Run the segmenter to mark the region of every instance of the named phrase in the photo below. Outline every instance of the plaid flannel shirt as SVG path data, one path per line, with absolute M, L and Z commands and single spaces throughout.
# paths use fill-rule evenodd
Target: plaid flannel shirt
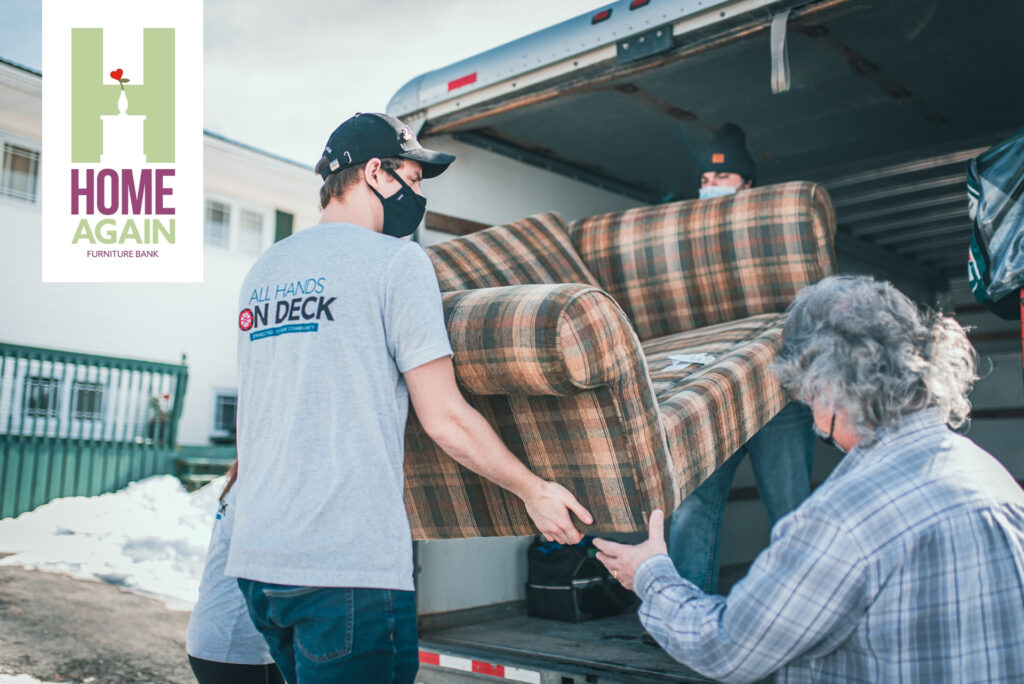
M 771 545 L 755 561 L 746 577 L 726 597 L 706 595 L 678 575 L 667 555 L 649 558 L 637 570 L 633 585 L 642 599 L 641 622 L 673 657 L 706 675 L 724 681 L 752 681 L 777 671 L 780 682 L 911 682 L 1024 681 L 1024 492 L 994 457 L 947 428 L 933 408 L 905 417 L 895 428 L 882 432 L 871 446 L 853 448 L 826 481 L 803 505 L 774 526 Z

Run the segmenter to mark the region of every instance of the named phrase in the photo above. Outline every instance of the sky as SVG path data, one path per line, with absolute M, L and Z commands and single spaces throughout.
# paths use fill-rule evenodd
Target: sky
M 204 127 L 209 131 L 311 166 L 319 158 L 329 133 L 342 121 L 358 111 L 382 111 L 398 89 L 412 78 L 602 6 L 595 0 L 301 0 L 206 0 L 204 7 Z M 0 0 L 0 58 L 41 70 L 41 0 Z

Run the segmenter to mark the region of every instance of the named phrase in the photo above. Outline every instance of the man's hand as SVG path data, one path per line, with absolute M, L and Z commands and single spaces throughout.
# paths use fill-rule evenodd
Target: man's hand
M 571 545 L 580 541 L 583 536 L 574 526 L 569 511 L 574 512 L 584 524 L 590 524 L 594 521 L 586 508 L 566 488 L 552 481 L 546 481 L 538 478 L 535 486 L 529 490 L 523 498 L 527 513 L 547 540 Z
M 637 545 L 621 544 L 601 539 L 594 539 L 594 544 L 599 550 L 597 557 L 620 583 L 629 590 L 633 590 L 633 581 L 636 570 L 643 562 L 652 556 L 667 553 L 667 548 L 664 538 L 664 513 L 660 510 L 656 510 L 651 513 L 649 525 L 649 536 L 647 540 Z

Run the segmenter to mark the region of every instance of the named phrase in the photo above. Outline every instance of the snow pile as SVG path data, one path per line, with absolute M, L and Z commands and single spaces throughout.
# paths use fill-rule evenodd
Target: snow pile
M 0 560 L 0 564 L 68 574 L 76 577 L 103 581 L 162 600 L 171 609 L 190 610 L 195 602 L 219 495 L 224 485 L 222 477 L 190 495 L 173 475 L 160 475 L 132 483 L 123 490 L 94 497 L 73 497 L 55 500 L 13 519 L 0 521 L 0 551 L 16 554 Z
M 58 684 L 51 682 L 43 682 L 28 675 L 24 674 L 14 675 L 4 674 L 0 673 L 0 684 Z

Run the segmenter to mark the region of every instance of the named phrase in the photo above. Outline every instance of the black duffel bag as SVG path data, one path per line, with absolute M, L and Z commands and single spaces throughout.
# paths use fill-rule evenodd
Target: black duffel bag
M 571 546 L 536 539 L 528 550 L 528 578 L 527 587 L 528 616 L 578 622 L 617 614 L 637 606 L 638 600 L 635 594 L 621 585 L 596 558 L 597 549 L 593 545 L 593 536 L 586 536 L 580 543 Z

